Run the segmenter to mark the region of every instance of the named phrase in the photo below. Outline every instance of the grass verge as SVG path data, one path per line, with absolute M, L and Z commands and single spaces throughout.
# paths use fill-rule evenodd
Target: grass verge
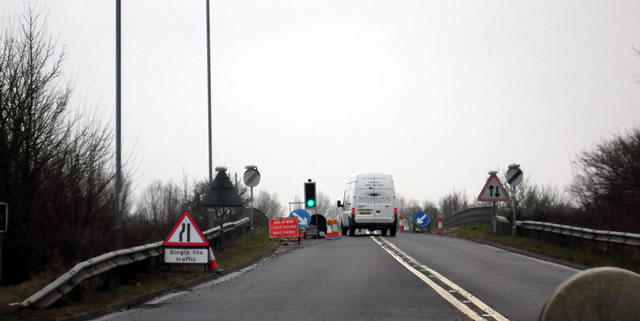
M 509 235 L 495 234 L 489 225 L 475 225 L 451 229 L 450 234 L 466 238 L 491 242 L 520 249 L 531 252 L 592 267 L 609 266 L 618 267 L 640 273 L 640 263 L 637 259 L 622 257 L 605 256 L 586 250 L 559 246 L 552 243 L 525 237 L 516 237 L 514 238 Z
M 20 310 L 9 315 L 0 315 L 0 320 L 14 321 L 19 320 L 57 320 L 72 317 L 81 314 L 104 310 L 106 306 L 118 306 L 138 299 L 142 299 L 166 290 L 179 287 L 213 278 L 214 276 L 207 273 L 203 265 L 169 265 L 151 272 L 139 274 L 124 284 L 117 284 L 112 286 L 107 290 L 102 290 L 98 287 L 89 287 L 84 283 L 68 294 L 51 307 L 43 310 L 31 309 Z M 247 233 L 234 240 L 225 241 L 223 251 L 217 251 L 216 258 L 218 265 L 226 270 L 232 270 L 247 264 L 280 246 L 278 240 L 269 240 L 267 228 L 257 228 L 254 239 Z M 21 302 L 49 283 L 42 278 L 38 278 L 15 286 L 0 287 L 0 303 L 3 307 L 12 302 Z

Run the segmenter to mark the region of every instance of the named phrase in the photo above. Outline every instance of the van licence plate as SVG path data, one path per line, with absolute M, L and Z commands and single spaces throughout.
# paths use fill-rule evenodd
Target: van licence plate
M 369 215 L 372 213 L 369 211 L 360 211 L 359 214 L 362 215 Z

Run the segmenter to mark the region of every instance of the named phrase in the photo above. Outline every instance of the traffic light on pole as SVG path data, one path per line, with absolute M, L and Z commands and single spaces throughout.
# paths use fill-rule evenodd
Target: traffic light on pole
M 315 182 L 311 182 L 311 180 L 308 181 L 310 182 L 305 182 L 304 188 L 305 192 L 305 204 L 307 208 L 315 208 L 316 206 L 316 188 Z

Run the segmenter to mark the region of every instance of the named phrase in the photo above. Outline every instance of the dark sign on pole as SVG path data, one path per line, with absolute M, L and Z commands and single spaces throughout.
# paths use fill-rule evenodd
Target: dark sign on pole
M 3 246 L 3 241 L 4 233 L 7 231 L 8 227 L 8 204 L 6 203 L 0 203 L 0 284 L 2 284 L 3 279 L 2 277 L 3 271 L 2 267 L 3 263 L 3 252 L 2 254 Z
M 7 231 L 8 227 L 8 204 L 6 203 L 0 203 L 0 232 L 4 233 L 5 232 Z

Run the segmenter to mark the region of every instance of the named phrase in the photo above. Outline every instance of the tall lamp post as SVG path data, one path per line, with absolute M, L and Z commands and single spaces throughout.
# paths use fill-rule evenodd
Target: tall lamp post
M 211 183 L 213 179 L 212 160 L 212 126 L 211 119 L 212 115 L 211 106 L 211 76 L 210 53 L 210 25 L 209 0 L 206 0 L 206 26 L 207 48 L 207 81 L 208 103 L 208 140 L 209 162 L 209 183 Z
M 114 222 L 115 238 L 115 250 L 122 249 L 123 243 L 122 218 L 121 165 L 121 0 L 116 0 L 116 103 L 116 131 L 115 135 L 116 141 L 116 164 L 115 187 L 115 218 Z

